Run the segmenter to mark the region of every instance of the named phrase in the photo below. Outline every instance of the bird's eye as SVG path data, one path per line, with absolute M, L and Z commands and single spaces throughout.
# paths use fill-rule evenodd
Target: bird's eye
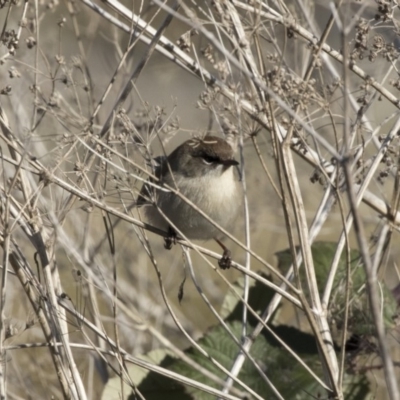
M 206 154 L 204 154 L 203 156 L 202 154 L 202 159 L 205 164 L 210 165 L 210 164 L 218 162 L 218 157 L 214 157 L 210 155 Z

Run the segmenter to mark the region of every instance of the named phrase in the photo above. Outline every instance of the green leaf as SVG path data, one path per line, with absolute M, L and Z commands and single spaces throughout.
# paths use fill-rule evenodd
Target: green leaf
M 148 400 L 190 400 L 193 398 L 186 391 L 184 386 L 177 382 L 154 372 L 149 372 L 138 386 L 139 392 Z M 166 369 L 170 369 L 176 361 L 173 357 L 167 355 L 160 364 L 160 366 Z M 127 400 L 137 400 L 133 392 Z
M 250 352 L 255 361 L 284 398 L 298 400 L 314 398 L 327 398 L 327 393 L 305 369 L 284 349 L 278 345 L 271 345 L 264 336 L 259 336 L 254 343 Z M 181 386 L 168 380 L 154 373 L 149 373 L 138 388 L 146 399 L 177 399 L 208 400 L 216 398 L 211 395 L 193 388 Z M 216 326 L 197 342 L 209 355 L 229 370 L 238 352 L 238 348 L 222 326 Z M 239 374 L 239 379 L 264 398 L 275 399 L 274 392 L 262 378 L 254 365 L 247 358 Z M 221 389 L 222 385 L 217 384 L 201 372 L 193 369 L 182 361 L 168 357 L 160 364 L 164 367 L 202 383 L 206 384 L 217 389 Z M 346 400 L 363 400 L 369 391 L 368 382 L 364 376 L 345 375 Z M 211 361 L 194 348 L 186 350 L 187 355 L 212 374 L 224 380 L 227 376 L 217 368 Z M 303 361 L 321 377 L 320 363 L 318 353 L 302 354 Z M 228 326 L 237 338 L 240 338 L 241 326 L 240 322 L 229 322 Z M 295 338 L 302 333 L 294 328 L 287 328 L 286 334 L 291 333 Z M 235 384 L 235 388 L 244 391 L 239 385 Z
M 288 355 L 287 351 L 277 346 L 272 346 L 264 336 L 259 336 L 254 343 L 250 352 L 257 364 L 284 395 L 284 397 L 291 398 L 305 386 L 315 385 L 315 380 Z M 239 351 L 238 347 L 227 333 L 223 327 L 217 326 L 205 335 L 198 343 L 212 357 L 229 370 Z M 246 383 L 249 387 L 263 397 L 268 398 L 273 398 L 273 391 L 260 376 L 256 368 L 247 358 L 239 375 L 239 379 Z M 181 361 L 177 361 L 171 368 L 175 371 L 214 387 L 218 387 L 213 381 L 199 372 L 193 370 Z M 226 380 L 226 375 L 222 372 L 208 359 L 195 349 L 189 349 L 187 354 L 206 369 L 222 379 Z M 196 400 L 205 400 L 211 399 L 215 397 L 188 387 L 187 392 Z M 240 340 L 241 324 L 235 321 L 227 324 L 235 336 Z M 292 382 L 293 372 L 298 369 L 299 373 L 296 382 Z M 243 390 L 237 383 L 236 388 Z M 318 357 L 315 357 L 315 362 L 318 363 Z
M 365 285 L 366 278 L 364 270 L 358 250 L 350 250 L 350 263 L 349 267 L 350 273 L 350 295 L 349 308 L 348 329 L 351 333 L 362 335 L 374 333 L 374 326 Z M 346 255 L 344 251 L 341 256 L 336 274 L 334 280 L 330 304 L 328 308 L 330 322 L 340 329 L 344 326 L 346 294 L 346 283 L 348 271 Z M 337 244 L 332 242 L 316 242 L 311 247 L 318 287 L 321 296 L 325 287 L 332 261 L 336 250 Z M 393 318 L 396 314 L 397 305 L 393 296 L 384 284 L 380 285 L 382 306 L 386 328 L 390 328 L 394 327 L 394 322 Z M 282 271 L 286 272 L 291 264 L 292 260 L 290 249 L 276 253 L 278 260 L 278 268 Z M 306 277 L 304 271 L 304 265 L 302 264 L 300 271 L 301 284 L 306 294 L 308 293 Z
M 250 279 L 250 285 L 248 303 L 255 312 L 259 314 L 264 310 L 266 306 L 271 300 L 275 293 L 272 289 L 266 286 L 263 283 Z M 242 321 L 243 305 L 231 289 L 224 299 L 221 309 L 221 317 L 229 321 Z M 244 277 L 240 277 L 233 285 L 233 287 L 243 298 L 244 284 Z M 250 324 L 254 326 L 259 321 L 248 311 L 248 319 Z M 260 272 L 260 276 L 270 280 L 270 277 Z
M 317 356 L 319 354 L 315 339 L 313 335 L 302 331 L 294 327 L 290 326 L 282 325 L 275 326 L 270 326 L 271 331 L 281 339 L 287 345 L 296 353 L 300 355 L 312 355 Z M 277 340 L 273 334 L 264 329 L 262 333 L 265 338 L 271 346 L 276 347 L 282 348 L 281 343 Z
M 146 400 L 153 400 L 163 399 L 170 400 L 190 400 L 190 396 L 184 393 L 184 389 L 181 385 L 177 385 L 175 382 L 160 375 L 152 373 L 145 369 L 135 365 L 128 365 L 127 370 L 130 379 L 135 386 L 141 385 L 146 392 Z M 157 349 L 150 352 L 146 355 L 140 356 L 140 358 L 156 365 L 161 365 L 167 367 L 173 362 L 174 358 L 169 351 L 162 349 Z M 102 396 L 103 400 L 122 400 L 121 378 L 117 376 L 108 381 L 104 389 Z M 125 382 L 123 382 L 124 393 L 125 395 L 123 400 L 127 399 L 134 400 L 135 396 L 132 392 L 132 387 Z

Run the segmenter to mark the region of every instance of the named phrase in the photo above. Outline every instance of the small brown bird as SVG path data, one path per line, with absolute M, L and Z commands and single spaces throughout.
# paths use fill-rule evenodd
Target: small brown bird
M 167 185 L 177 190 L 218 225 L 227 230 L 232 226 L 236 218 L 241 201 L 241 193 L 239 183 L 233 167 L 239 164 L 234 158 L 234 151 L 229 143 L 223 139 L 208 135 L 204 139 L 194 138 L 187 141 L 178 147 L 167 157 L 161 160 L 155 172 L 160 186 Z M 172 236 L 181 235 L 191 240 L 204 240 L 215 239 L 225 251 L 219 263 L 220 267 L 224 269 L 230 266 L 230 252 L 219 239 L 224 236 L 214 225 L 183 199 L 170 191 L 157 189 L 150 185 L 144 184 L 138 199 L 137 205 L 149 204 L 145 209 L 145 213 L 150 223 L 160 229 L 170 232 Z M 166 245 L 171 246 L 171 239 L 166 238 Z

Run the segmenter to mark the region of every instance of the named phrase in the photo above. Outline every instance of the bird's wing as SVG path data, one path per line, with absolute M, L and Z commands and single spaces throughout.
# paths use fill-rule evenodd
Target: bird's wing
M 144 183 L 138 196 L 136 203 L 137 207 L 150 204 L 150 200 L 153 196 L 155 188 L 151 185 Z M 167 157 L 163 156 L 159 156 L 150 160 L 148 163 L 151 167 L 153 169 L 153 173 L 156 178 L 159 179 L 161 178 L 163 167 L 166 162 Z M 154 182 L 158 182 L 150 177 L 147 181 Z

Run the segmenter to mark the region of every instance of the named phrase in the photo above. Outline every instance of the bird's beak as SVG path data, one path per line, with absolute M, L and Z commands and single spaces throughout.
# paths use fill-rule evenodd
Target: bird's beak
M 239 165 L 239 162 L 234 159 L 229 159 L 221 161 L 221 164 L 225 166 L 226 167 L 235 166 Z

